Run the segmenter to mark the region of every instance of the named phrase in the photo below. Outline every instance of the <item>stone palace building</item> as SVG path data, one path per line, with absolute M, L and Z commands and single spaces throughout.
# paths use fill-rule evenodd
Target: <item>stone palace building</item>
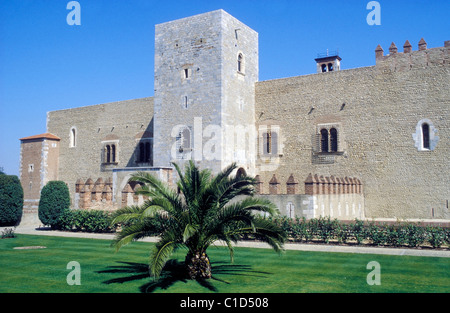
M 96 209 L 113 210 L 126 205 L 142 203 L 144 199 L 134 195 L 135 185 L 127 181 L 135 171 L 148 171 L 171 184 L 177 179 L 171 162 L 183 163 L 190 160 L 215 172 L 236 161 L 240 171 L 256 177 L 258 196 L 271 198 L 283 215 L 305 217 L 329 216 L 343 220 L 380 218 L 403 219 L 448 219 L 450 194 L 450 41 L 445 41 L 443 47 L 428 48 L 424 38 L 419 41 L 415 50 L 408 40 L 399 50 L 393 42 L 386 52 L 380 45 L 374 51 L 375 65 L 341 71 L 341 57 L 334 52 L 316 57 L 317 74 L 264 81 L 258 81 L 258 33 L 222 10 L 211 12 L 155 25 L 155 44 L 154 97 L 87 106 L 47 112 L 47 133 L 21 139 L 20 176 L 25 196 L 23 220 L 36 222 L 40 190 L 49 180 L 62 180 L 68 185 L 73 209 Z

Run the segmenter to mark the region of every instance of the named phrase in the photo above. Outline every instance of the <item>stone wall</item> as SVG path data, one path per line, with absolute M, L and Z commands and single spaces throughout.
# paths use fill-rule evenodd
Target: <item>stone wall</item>
M 260 82 L 256 84 L 256 125 L 268 124 L 279 125 L 282 152 L 269 161 L 275 165 L 272 169 L 262 163 L 258 164 L 260 181 L 269 182 L 275 174 L 279 181 L 286 182 L 292 173 L 298 177 L 310 173 L 316 173 L 321 176 L 358 177 L 364 185 L 366 217 L 413 218 L 449 218 L 448 201 L 450 197 L 450 177 L 447 172 L 450 167 L 450 126 L 449 122 L 450 104 L 450 68 L 448 60 L 449 48 L 446 43 L 445 47 L 384 56 L 374 66 Z M 417 144 L 417 125 L 425 119 L 434 128 L 435 144 L 429 149 L 418 149 Z M 323 128 L 329 130 L 335 127 L 338 131 L 338 149 L 334 152 L 321 153 L 320 132 Z M 408 60 L 410 66 L 400 66 L 400 59 Z M 267 193 L 270 187 L 266 182 L 262 187 L 262 192 Z M 281 184 L 279 193 L 287 193 L 286 186 Z M 304 185 L 298 185 L 299 193 L 305 193 Z
M 221 9 L 211 12 L 156 25 L 155 33 L 155 166 L 169 166 L 172 160 L 182 164 L 191 158 L 216 173 L 235 160 L 250 173 L 254 174 L 254 155 L 247 154 L 247 150 L 256 148 L 244 141 L 242 146 L 235 141 L 246 137 L 241 133 L 235 134 L 235 128 L 254 130 L 254 84 L 258 79 L 258 37 L 257 33 Z M 177 145 L 176 141 L 179 133 L 183 134 L 182 144 Z M 249 139 L 254 140 L 254 135 L 246 135 Z M 238 64 L 239 56 L 243 57 Z
M 153 145 L 153 98 L 137 99 L 50 112 L 47 115 L 47 127 L 48 131 L 60 137 L 60 149 L 58 179 L 64 181 L 68 185 L 73 205 L 77 202 L 75 195 L 75 186 L 78 179 L 85 181 L 89 178 L 97 179 L 101 176 L 104 181 L 113 180 L 113 170 L 128 169 L 135 171 L 150 167 L 153 160 L 149 162 L 139 162 L 140 142 L 148 142 Z M 106 157 L 106 146 L 114 146 L 115 156 L 113 161 L 112 155 L 108 161 Z M 113 190 L 113 198 L 121 200 L 121 189 Z M 75 143 L 72 136 L 75 129 Z M 117 179 L 127 179 L 119 175 Z M 121 181 L 117 181 L 117 185 L 122 185 Z M 112 154 L 112 147 L 109 152 Z

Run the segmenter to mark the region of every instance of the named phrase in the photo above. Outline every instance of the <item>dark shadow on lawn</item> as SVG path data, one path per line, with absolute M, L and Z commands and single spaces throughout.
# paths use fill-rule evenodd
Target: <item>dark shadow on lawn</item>
M 144 293 L 149 293 L 153 292 L 157 289 L 161 289 L 166 290 L 177 282 L 181 282 L 186 283 L 190 280 L 185 269 L 184 262 L 178 262 L 178 260 L 169 260 L 166 264 L 158 280 L 154 280 L 150 276 L 148 270 L 148 264 L 129 262 L 117 262 L 124 265 L 110 266 L 105 270 L 99 271 L 96 273 L 112 273 L 131 274 L 129 275 L 108 280 L 103 282 L 104 284 L 123 283 L 138 280 L 146 279 L 151 280 L 139 287 L 140 291 Z M 198 284 L 211 291 L 217 292 L 219 290 L 211 283 L 214 281 L 230 284 L 231 283 L 219 277 L 221 276 L 232 276 L 234 275 L 264 277 L 272 273 L 252 270 L 251 266 L 247 265 L 224 264 L 224 262 L 218 262 L 212 265 L 213 278 L 209 280 L 197 280 Z

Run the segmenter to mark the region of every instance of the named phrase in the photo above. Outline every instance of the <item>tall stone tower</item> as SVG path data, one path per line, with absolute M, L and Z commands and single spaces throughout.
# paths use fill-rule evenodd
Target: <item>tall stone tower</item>
M 217 172 L 234 161 L 250 174 L 254 173 L 256 144 L 255 125 L 255 83 L 258 79 L 258 34 L 247 26 L 222 10 L 211 12 L 156 25 L 155 36 L 155 80 L 154 113 L 154 166 L 159 167 L 169 166 L 174 161 L 182 165 L 186 161 L 192 159 L 203 167 L 207 167 Z

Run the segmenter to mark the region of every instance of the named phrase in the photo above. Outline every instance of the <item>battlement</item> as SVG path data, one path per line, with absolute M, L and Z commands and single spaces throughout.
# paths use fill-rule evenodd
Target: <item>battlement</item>
M 447 66 L 450 62 L 450 40 L 444 41 L 444 47 L 432 48 L 428 49 L 426 41 L 422 38 L 418 43 L 418 50 L 413 52 L 411 43 L 407 39 L 403 46 L 403 52 L 398 52 L 398 48 L 393 41 L 389 48 L 389 54 L 384 55 L 384 51 L 380 44 L 375 50 L 376 65 L 384 67 L 385 66 L 389 68 L 393 71 L 409 70 L 415 68 L 421 68 L 431 66 Z

